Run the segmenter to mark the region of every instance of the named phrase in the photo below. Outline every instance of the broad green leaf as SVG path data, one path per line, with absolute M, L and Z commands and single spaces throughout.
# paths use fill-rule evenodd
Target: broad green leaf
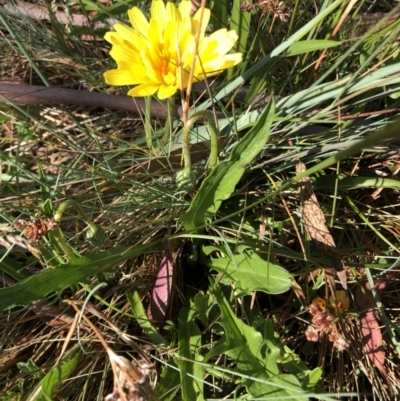
M 277 361 L 282 352 L 281 348 L 274 346 L 274 332 L 271 324 L 269 324 L 270 330 L 268 334 L 271 338 L 264 339 L 260 332 L 246 324 L 235 316 L 229 304 L 220 289 L 214 289 L 213 293 L 221 310 L 221 324 L 225 330 L 225 338 L 223 343 L 212 349 L 206 357 L 206 360 L 222 354 L 226 354 L 235 361 L 237 374 L 242 376 L 242 383 L 247 389 L 250 397 L 254 398 L 259 397 L 264 399 L 286 397 L 292 401 L 300 400 L 304 401 L 307 397 L 296 377 L 292 375 L 282 373 Z
M 73 356 L 69 355 L 68 361 L 62 361 L 59 366 L 54 367 L 50 372 L 46 374 L 41 383 L 42 390 L 36 397 L 36 401 L 53 401 L 53 397 L 57 390 L 57 389 L 62 382 L 71 376 L 75 369 L 79 361 L 80 355 L 77 349 L 73 354 Z
M 291 45 L 287 50 L 285 54 L 287 56 L 293 56 L 311 52 L 325 49 L 326 48 L 330 48 L 338 46 L 343 43 L 339 41 L 325 40 L 321 40 L 313 39 L 312 40 L 308 40 L 296 42 Z
M 202 362 L 203 358 L 199 352 L 201 345 L 201 333 L 194 321 L 196 310 L 191 302 L 191 306 L 182 308 L 179 315 L 178 342 L 178 352 L 179 358 L 175 358 L 175 362 L 180 369 L 181 386 L 182 396 L 182 400 L 204 401 L 203 379 L 205 367 L 195 362 L 198 361 Z
M 233 260 L 230 253 L 225 252 L 225 257 L 215 258 L 211 258 L 210 268 L 215 270 L 221 273 L 223 282 L 234 282 L 238 297 L 250 294 L 256 291 L 260 291 L 271 294 L 279 294 L 288 291 L 291 287 L 293 276 L 283 268 L 275 264 L 262 259 L 251 247 L 239 246 L 233 253 Z M 215 247 L 205 247 L 203 252 L 208 253 L 216 248 Z
M 268 349 L 280 349 L 280 354 L 276 361 L 284 371 L 293 375 L 299 380 L 303 389 L 309 391 L 316 391 L 314 390 L 323 391 L 322 388 L 318 388 L 319 379 L 323 373 L 321 368 L 318 368 L 311 371 L 305 363 L 301 360 L 299 356 L 283 343 L 280 336 L 275 335 L 272 321 L 268 319 L 258 319 L 258 321 L 253 322 L 252 326 L 260 332 L 266 344 Z
M 28 278 L 10 287 L 0 289 L 0 310 L 7 309 L 19 305 L 24 305 L 35 300 L 42 299 L 52 292 L 60 291 L 91 276 L 112 268 L 125 261 L 131 258 L 136 257 L 150 251 L 159 250 L 163 249 L 163 242 L 159 241 L 152 244 L 143 245 L 125 248 L 116 248 L 109 251 L 95 253 L 70 260 L 67 264 L 61 266 L 54 269 L 49 269 Z
M 273 99 L 266 108 L 259 120 L 252 128 L 237 144 L 233 149 L 229 159 L 220 163 L 217 167 L 213 169 L 209 176 L 204 179 L 200 187 L 187 212 L 183 217 L 183 224 L 187 231 L 192 230 L 204 225 L 211 220 L 219 208 L 222 202 L 230 197 L 239 181 L 242 177 L 246 170 L 246 166 L 251 163 L 262 149 L 268 139 L 271 125 L 274 115 L 274 103 Z

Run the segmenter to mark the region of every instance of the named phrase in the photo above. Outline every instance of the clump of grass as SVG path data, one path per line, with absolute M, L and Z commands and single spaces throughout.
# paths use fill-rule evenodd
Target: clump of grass
M 66 399 L 70 400 L 115 399 L 211 399 L 249 397 L 329 398 L 329 393 L 392 400 L 399 392 L 397 323 L 398 315 L 398 277 L 395 265 L 399 250 L 398 216 L 398 143 L 397 139 L 398 91 L 398 21 L 391 20 L 396 10 L 357 8 L 349 9 L 346 2 L 319 4 L 315 10 L 298 2 L 286 7 L 287 18 L 256 7 L 246 13 L 235 0 L 230 9 L 214 4 L 212 26 L 240 27 L 238 49 L 244 53 L 244 62 L 209 86 L 202 96 L 194 90 L 191 100 L 198 111 L 215 108 L 220 136 L 219 165 L 208 173 L 208 124 L 197 123 L 190 134 L 193 169 L 197 179 L 192 187 L 179 187 L 182 126 L 177 116 L 171 121 L 168 142 L 163 144 L 165 121 L 154 117 L 144 125 L 144 115 L 73 105 L 20 105 L 16 101 L 2 104 L 0 211 L 3 230 L 0 259 L 4 287 L 0 290 L 2 367 L 1 394 L 2 399 Z M 81 29 L 55 21 L 47 22 L 1 12 L 4 33 L 0 46 L 9 53 L 0 66 L 8 81 L 102 92 L 108 91 L 100 75 L 112 65 L 98 27 Z M 324 335 L 315 343 L 307 341 L 305 333 L 312 320 L 306 309 L 315 298 L 328 299 L 323 271 L 332 262 L 315 250 L 303 230 L 294 170 L 299 159 L 306 164 L 316 196 L 346 268 L 351 308 L 343 313 L 329 312 L 348 346 L 340 353 Z M 174 280 L 165 321 L 149 322 L 146 312 L 162 260 L 166 241 L 170 246 Z M 38 244 L 33 244 L 13 226 L 20 218 L 29 222 L 56 216 L 59 207 L 72 199 L 84 213 L 72 206 L 66 208 L 54 229 L 47 231 Z M 92 5 L 97 19 L 125 18 L 126 5 L 115 1 L 115 8 Z M 380 25 L 353 32 L 376 12 L 389 12 Z M 84 215 L 104 234 L 102 241 L 89 242 L 90 225 Z M 137 380 L 148 390 L 144 393 L 132 386 L 130 371 L 144 372 Z M 362 329 L 366 324 L 381 341 L 372 346 Z M 66 8 L 67 14 L 81 12 L 94 24 L 88 3 L 85 9 Z M 332 34 L 343 16 L 343 27 L 337 35 Z M 361 304 L 359 290 L 370 303 Z M 329 40 L 341 40 L 339 47 Z M 90 323 L 78 317 L 88 315 Z

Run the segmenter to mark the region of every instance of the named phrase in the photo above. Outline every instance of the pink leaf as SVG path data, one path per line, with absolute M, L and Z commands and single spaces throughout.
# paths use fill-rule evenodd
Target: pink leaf
M 157 277 L 153 289 L 149 305 L 147 311 L 147 315 L 150 320 L 158 320 L 160 321 L 164 319 L 167 312 L 170 301 L 173 276 L 173 270 L 172 257 L 168 241 L 163 251 L 163 255 Z
M 362 331 L 364 346 L 367 354 L 375 366 L 384 374 L 386 374 L 386 370 L 384 366 L 385 356 L 385 350 L 383 344 L 382 334 L 377 319 L 375 307 L 375 303 L 369 282 L 363 285 L 363 290 L 359 286 L 356 291 L 355 300 L 360 312 L 361 329 Z M 376 290 L 380 292 L 385 288 L 385 283 L 379 282 L 375 284 Z

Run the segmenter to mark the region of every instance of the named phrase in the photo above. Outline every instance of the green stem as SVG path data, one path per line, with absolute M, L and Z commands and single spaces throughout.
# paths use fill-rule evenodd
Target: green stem
M 59 226 L 52 231 L 52 234 L 58 245 L 64 253 L 68 260 L 75 259 L 77 256 L 65 240 Z
M 153 149 L 152 135 L 151 118 L 151 96 L 147 96 L 146 98 L 145 96 L 145 116 L 144 114 L 145 122 L 145 131 L 146 143 L 150 153 Z
M 54 220 L 59 223 L 64 213 L 68 206 L 73 206 L 78 212 L 82 218 L 86 223 L 90 227 L 85 237 L 94 245 L 101 245 L 104 241 L 104 235 L 103 231 L 96 226 L 89 218 L 83 210 L 79 203 L 74 200 L 70 199 L 62 203 L 59 207 L 57 211 L 54 216 Z M 54 232 L 54 236 L 59 245 L 68 258 L 75 258 L 76 256 L 72 251 L 69 245 L 65 241 L 62 234 L 60 229 L 56 229 Z
M 209 160 L 209 169 L 211 170 L 217 166 L 218 160 L 219 144 L 218 137 L 218 133 L 217 129 L 212 112 L 208 111 L 199 111 L 191 116 L 188 120 L 183 130 L 182 137 L 182 153 L 184 161 L 184 176 L 188 179 L 191 175 L 191 165 L 190 146 L 189 137 L 190 131 L 195 122 L 201 119 L 205 119 L 209 122 L 210 134 L 211 148 Z
M 172 122 L 174 112 L 175 100 L 173 96 L 169 98 L 168 97 L 167 106 L 167 118 L 164 131 L 164 134 L 161 140 L 161 146 L 163 147 L 167 144 L 170 139 Z
M 91 221 L 83 210 L 79 203 L 74 200 L 70 199 L 68 199 L 60 205 L 55 215 L 54 216 L 54 220 L 59 223 L 61 220 L 63 214 L 69 205 L 75 207 L 82 218 L 88 225 L 94 234 L 98 231 L 98 227 Z

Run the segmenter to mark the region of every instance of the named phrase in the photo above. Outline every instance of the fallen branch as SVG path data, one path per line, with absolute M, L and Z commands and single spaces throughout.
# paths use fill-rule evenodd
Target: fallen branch
M 67 105 L 78 105 L 98 107 L 129 111 L 138 114 L 144 115 L 145 104 L 143 99 L 133 99 L 132 97 L 93 92 L 82 90 L 55 88 L 22 84 L 12 84 L 0 83 L 0 103 L 56 105 L 62 104 Z M 152 117 L 167 119 L 167 108 L 165 104 L 153 102 L 151 112 Z M 181 118 L 181 107 L 175 107 L 174 112 L 174 117 Z

